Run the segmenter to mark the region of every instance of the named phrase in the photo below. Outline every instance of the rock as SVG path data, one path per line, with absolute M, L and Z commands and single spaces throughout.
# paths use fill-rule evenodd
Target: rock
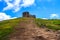
M 57 34 L 60 34 L 60 30 L 59 31 L 58 29 Z
M 37 36 L 36 35 L 35 40 L 48 40 L 42 36 Z

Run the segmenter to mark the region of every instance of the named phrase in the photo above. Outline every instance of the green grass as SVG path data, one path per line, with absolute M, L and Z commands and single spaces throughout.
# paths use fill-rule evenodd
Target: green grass
M 26 19 L 28 18 L 17 18 L 15 19 L 8 20 L 0 21 L 0 40 L 5 40 L 7 36 L 8 35 L 12 32 L 14 27 L 20 23 L 18 22 L 23 22 L 21 21 L 28 23 L 30 23 L 26 21 L 30 18 Z
M 17 19 L 8 20 L 2 21 L 0 23 L 0 40 L 7 40 L 7 36 L 13 31 L 13 27 L 17 25 L 18 24 L 20 20 L 23 20 L 21 18 L 17 18 Z
M 17 18 L 17 19 L 5 20 L 0 22 L 0 40 L 8 40 L 6 39 L 8 35 L 12 32 L 14 27 L 19 24 L 19 22 L 25 21 L 24 22 L 28 23 L 30 22 L 25 22 L 29 19 L 25 18 Z M 36 17 L 35 22 L 40 28 L 42 25 L 46 25 L 44 26 L 50 29 L 56 30 L 60 30 L 60 20 L 54 19 L 56 20 L 52 20 L 48 19 L 50 20 L 45 20 L 38 18 L 37 19 Z
M 56 30 L 60 30 L 60 20 L 58 19 L 51 19 L 45 20 L 37 18 L 36 20 L 35 18 L 36 23 L 40 28 L 42 24 L 46 26 L 45 27 L 49 28 L 50 29 Z

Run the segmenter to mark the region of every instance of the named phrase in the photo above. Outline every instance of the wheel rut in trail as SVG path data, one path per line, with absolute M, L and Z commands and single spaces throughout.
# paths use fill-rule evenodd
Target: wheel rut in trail
M 9 39 L 10 40 L 57 40 L 56 32 L 54 32 L 50 30 L 50 32 L 47 32 L 46 29 L 48 28 L 39 28 L 35 23 L 34 19 L 33 19 L 27 18 L 29 19 L 23 20 L 15 27 L 14 28 L 14 32 L 10 34 Z

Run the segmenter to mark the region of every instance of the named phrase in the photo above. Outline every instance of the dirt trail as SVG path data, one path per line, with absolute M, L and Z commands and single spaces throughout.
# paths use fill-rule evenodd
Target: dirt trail
M 56 34 L 56 32 L 51 31 L 53 30 L 49 30 L 46 28 L 41 28 L 37 27 L 37 26 L 34 21 L 34 19 L 28 19 L 28 20 L 20 22 L 17 26 L 17 27 L 14 28 L 15 32 L 11 33 L 11 35 L 9 37 L 10 40 L 58 40 L 58 38 L 56 37 L 60 36 Z

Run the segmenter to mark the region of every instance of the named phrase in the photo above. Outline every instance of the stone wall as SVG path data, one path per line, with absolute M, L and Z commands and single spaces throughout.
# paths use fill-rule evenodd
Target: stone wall
M 29 17 L 36 18 L 36 16 L 34 15 L 30 15 L 29 12 L 23 12 L 22 16 L 25 17 Z

